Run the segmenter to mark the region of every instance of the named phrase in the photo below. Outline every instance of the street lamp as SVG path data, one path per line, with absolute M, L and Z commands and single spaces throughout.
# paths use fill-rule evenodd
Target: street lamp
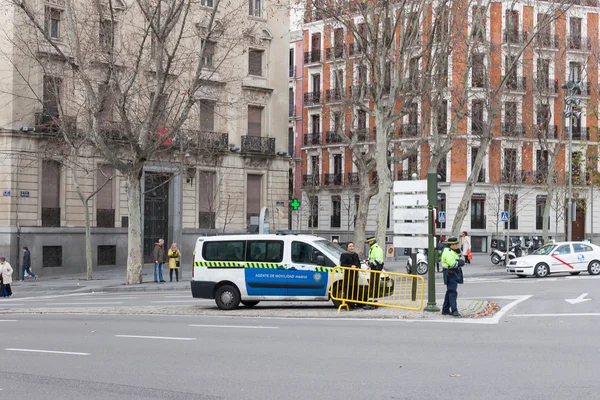
M 572 145 L 573 123 L 574 119 L 580 117 L 581 113 L 578 109 L 574 111 L 574 106 L 577 107 L 580 105 L 581 101 L 573 96 L 580 94 L 583 90 L 583 85 L 582 81 L 574 82 L 571 76 L 569 81 L 562 86 L 562 88 L 568 90 L 568 95 L 566 98 L 566 107 L 564 111 L 564 115 L 566 119 L 569 119 L 568 132 L 568 164 L 569 168 L 568 181 L 568 207 L 567 212 L 568 216 L 567 223 L 567 241 L 572 241 L 573 204 L 572 201 Z

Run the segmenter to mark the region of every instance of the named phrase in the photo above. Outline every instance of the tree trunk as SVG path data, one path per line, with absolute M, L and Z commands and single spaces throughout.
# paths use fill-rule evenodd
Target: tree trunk
M 469 211 L 469 207 L 472 195 L 474 190 L 476 177 L 478 177 L 490 143 L 490 138 L 486 136 L 481 139 L 478 153 L 473 166 L 464 192 L 455 214 L 452 226 L 451 234 L 456 237 L 459 236 L 464 220 Z
M 129 214 L 128 237 L 127 272 L 126 284 L 142 284 L 142 275 L 144 263 L 143 260 L 143 252 L 141 218 L 141 196 L 140 171 L 134 168 L 125 175 L 127 180 L 127 186 L 128 210 Z
M 391 172 L 388 163 L 388 130 L 383 124 L 382 118 L 376 118 L 376 122 L 377 130 L 376 151 L 376 163 L 378 192 L 377 197 L 378 200 L 377 213 L 376 237 L 379 244 L 385 244 L 385 238 L 387 230 L 387 221 L 389 213 L 390 203 L 390 195 L 392 188 Z
M 554 184 L 549 182 L 547 189 L 547 194 L 546 201 L 543 213 L 543 237 L 544 243 L 547 243 L 549 234 L 549 219 L 551 207 L 552 199 L 554 195 Z
M 373 196 L 370 186 L 369 177 L 369 172 L 359 172 L 359 200 L 354 233 L 354 239 L 356 252 L 362 257 L 364 257 L 365 240 L 367 219 L 368 215 L 370 201 Z
M 92 252 L 91 239 L 90 216 L 89 207 L 89 198 L 83 201 L 84 210 L 85 226 L 85 250 L 87 270 L 87 280 L 92 280 L 93 270 Z

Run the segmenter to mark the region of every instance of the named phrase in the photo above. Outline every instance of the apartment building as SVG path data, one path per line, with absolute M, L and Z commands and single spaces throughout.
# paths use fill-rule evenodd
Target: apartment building
M 289 125 L 288 129 L 289 145 L 289 153 L 293 159 L 293 163 L 290 196 L 291 199 L 302 199 L 302 154 L 299 150 L 302 148 L 303 132 L 302 114 L 303 110 L 303 76 L 304 70 L 303 66 L 304 38 L 302 27 L 304 22 L 305 5 L 303 0 L 295 0 L 291 2 L 290 13 L 290 35 L 289 58 Z M 292 215 L 290 212 L 290 230 L 293 224 Z
M 285 131 L 288 68 L 280 58 L 288 49 L 289 13 L 278 2 L 266 0 L 237 0 L 225 4 L 216 12 L 214 25 L 217 34 L 207 40 L 203 63 L 202 87 L 198 94 L 199 101 L 179 133 L 148 161 L 141 178 L 144 258 L 149 262 L 153 243 L 160 238 L 181 243 L 184 266 L 190 266 L 195 241 L 200 234 L 249 232 L 256 229 L 261 208 L 270 208 L 270 229 L 286 229 L 288 225 L 289 170 L 288 137 Z M 1 18 L 4 29 L 0 40 L 5 68 L 0 73 L 0 139 L 4 155 L 0 163 L 0 176 L 3 192 L 0 202 L 1 251 L 15 266 L 22 246 L 28 246 L 32 253 L 33 269 L 42 276 L 85 271 L 84 210 L 76 186 L 86 195 L 97 192 L 90 200 L 93 259 L 96 265 L 126 265 L 127 229 L 129 223 L 125 179 L 92 148 L 83 148 L 77 163 L 77 182 L 60 156 L 47 152 L 48 144 L 58 137 L 56 120 L 67 121 L 74 132 L 86 129 L 77 108 L 71 101 L 81 92 L 70 74 L 57 75 L 60 58 L 54 55 L 52 46 L 41 44 L 38 51 L 25 52 L 18 39 L 30 44 L 34 31 L 27 19 L 14 8 L 7 7 Z M 195 63 L 194 53 L 205 40 L 203 30 L 217 2 L 203 0 L 190 6 L 191 33 L 183 35 L 182 47 L 191 51 L 175 61 L 185 67 L 185 56 Z M 62 0 L 51 0 L 36 8 L 50 38 L 62 51 L 70 51 L 66 25 L 65 4 Z M 115 39 L 132 46 L 136 37 L 129 31 L 144 25 L 143 16 L 135 7 L 123 3 L 114 11 L 119 14 Z M 119 130 L 119 114 L 106 105 L 102 131 Z M 90 25 L 90 41 L 106 41 L 106 24 Z M 156 50 L 153 42 L 143 47 L 142 59 Z M 168 131 L 169 125 L 156 132 L 157 140 Z M 115 154 L 126 154 L 126 147 L 115 146 Z M 176 79 L 190 76 L 172 77 L 176 91 Z M 243 37 L 235 31 L 243 28 Z
M 468 79 L 469 93 L 468 116 L 461 121 L 451 150 L 438 166 L 441 190 L 438 210 L 446 212 L 446 223 L 438 223 L 438 233 L 448 233 L 478 152 L 486 151 L 481 172 L 475 179 L 475 188 L 462 228 L 471 234 L 474 251 L 488 251 L 491 238 L 508 230 L 515 236 L 542 236 L 543 207 L 548 200 L 553 203 L 550 219 L 550 235 L 562 239 L 565 232 L 565 177 L 571 169 L 577 208 L 573 231 L 573 239 L 588 237 L 594 232 L 592 210 L 598 210 L 599 205 L 590 183 L 598 170 L 597 124 L 598 100 L 598 4 L 594 1 L 576 1 L 563 8 L 556 19 L 557 3 L 541 1 L 509 3 L 492 1 L 486 11 L 483 24 L 473 24 L 478 8 L 468 6 L 469 37 L 481 42 L 480 51 L 473 56 Z M 353 82 L 367 81 L 364 69 L 352 65 L 350 59 L 356 48 L 352 36 L 343 26 L 324 19 L 309 0 L 304 25 L 304 139 L 302 144 L 304 201 L 315 197 L 317 206 L 305 211 L 309 217 L 301 219 L 301 229 L 344 241 L 352 238 L 353 218 L 358 195 L 356 170 L 350 151 L 337 136 L 336 132 L 358 134 L 361 141 L 369 144 L 374 138 L 374 124 L 365 113 L 336 107 L 336 103 L 353 94 Z M 488 149 L 480 148 L 480 132 L 487 119 L 486 75 L 494 86 L 507 76 L 499 111 L 493 123 L 493 139 Z M 429 165 L 429 144 L 423 144 L 417 154 L 391 166 L 393 180 L 424 179 Z M 398 136 L 404 140 L 429 135 L 423 129 L 423 107 L 416 101 L 401 123 Z M 582 90 L 574 94 L 581 103 L 581 114 L 565 122 L 563 110 L 566 93 L 560 86 L 569 78 L 582 82 Z M 565 143 L 557 157 L 555 169 L 559 177 L 556 199 L 548 199 L 546 181 L 549 160 L 548 147 L 541 143 Z M 453 99 L 449 95 L 436 121 L 440 134 L 446 134 L 454 116 Z M 454 54 L 449 57 L 447 76 L 449 88 L 453 85 L 453 76 L 459 76 L 465 64 L 460 59 L 453 63 Z M 409 79 L 418 83 L 422 66 L 417 58 L 407 66 Z M 572 165 L 569 169 L 566 133 L 572 124 Z M 375 204 L 371 204 L 367 230 L 375 230 Z M 525 47 L 514 70 L 506 72 L 517 50 Z M 510 223 L 498 222 L 498 211 L 510 211 Z M 375 183 L 378 175 L 374 171 L 371 181 Z

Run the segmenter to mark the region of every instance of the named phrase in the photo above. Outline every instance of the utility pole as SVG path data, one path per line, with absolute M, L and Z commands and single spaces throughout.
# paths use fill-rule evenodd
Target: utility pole
M 434 214 L 438 204 L 437 200 L 438 192 L 438 177 L 436 173 L 427 173 L 427 180 L 428 212 L 428 302 L 425 311 L 434 312 L 439 312 L 440 310 L 436 303 L 435 284 L 435 261 L 437 261 L 438 254 L 436 253 L 435 244 L 435 223 Z
M 574 106 L 579 106 L 581 101 L 573 96 L 580 94 L 583 90 L 583 85 L 581 81 L 575 82 L 573 81 L 573 77 L 571 76 L 568 82 L 562 85 L 562 88 L 568 90 L 568 95 L 566 98 L 566 108 L 564 111 L 565 118 L 569 119 L 568 132 L 568 164 L 569 168 L 568 179 L 567 220 L 567 241 L 572 241 L 572 235 L 573 211 L 572 192 L 572 143 L 573 125 L 574 119 L 580 117 L 581 113 L 580 111 L 574 111 Z

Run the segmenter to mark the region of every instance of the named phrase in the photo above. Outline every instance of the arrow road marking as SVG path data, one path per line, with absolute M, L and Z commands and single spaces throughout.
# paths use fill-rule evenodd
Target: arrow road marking
M 589 299 L 584 298 L 588 295 L 588 293 L 584 293 L 575 299 L 566 299 L 564 300 L 571 304 L 576 304 L 592 300 L 593 299 L 587 298 Z

